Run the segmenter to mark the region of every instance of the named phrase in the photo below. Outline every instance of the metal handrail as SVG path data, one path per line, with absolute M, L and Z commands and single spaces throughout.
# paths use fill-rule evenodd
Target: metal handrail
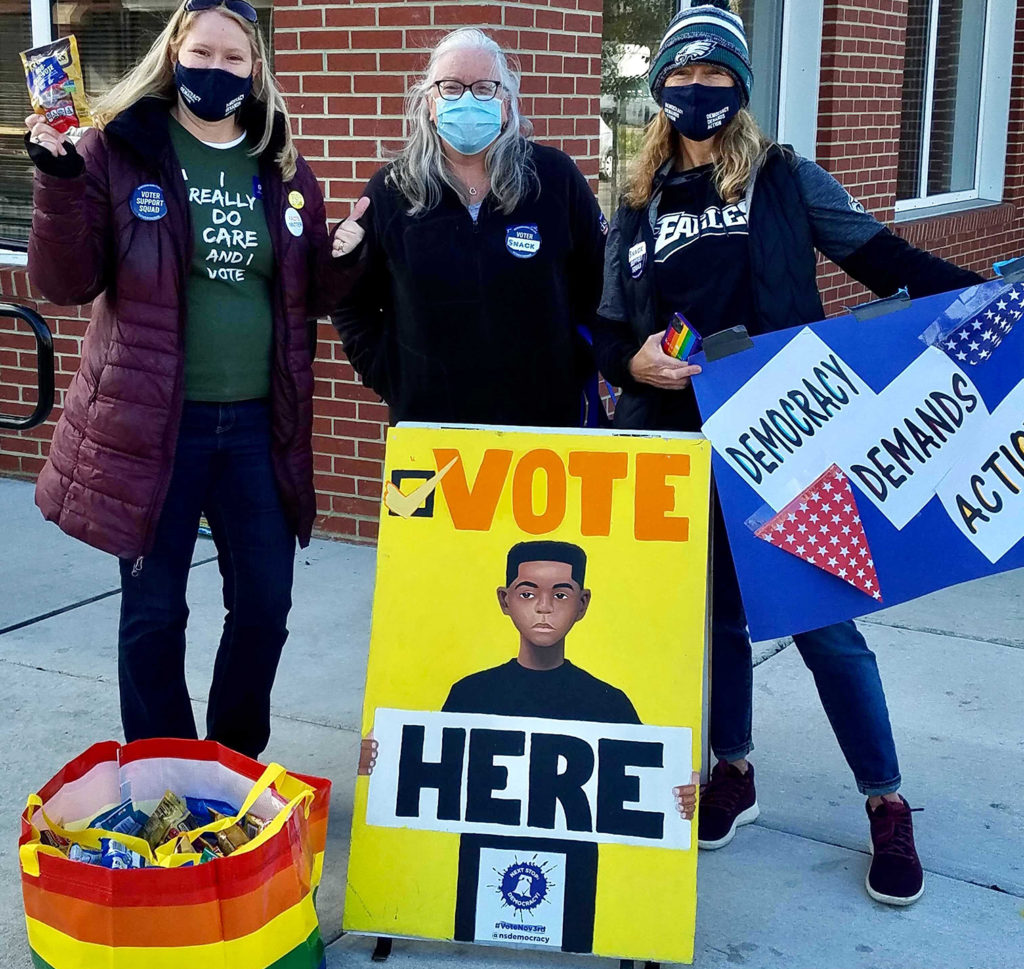
M 41 316 L 33 310 L 23 306 L 5 303 L 0 303 L 0 318 L 7 317 L 23 320 L 31 329 L 36 341 L 37 357 L 37 402 L 33 412 L 26 417 L 11 417 L 0 414 L 0 429 L 26 430 L 36 426 L 46 420 L 52 410 L 54 402 L 54 361 L 52 337 L 48 326 Z

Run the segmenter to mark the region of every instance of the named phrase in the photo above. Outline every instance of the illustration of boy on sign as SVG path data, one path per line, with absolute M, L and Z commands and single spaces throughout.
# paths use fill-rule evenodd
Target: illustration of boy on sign
M 574 544 L 556 541 L 528 541 L 513 546 L 507 554 L 505 585 L 497 589 L 498 604 L 520 635 L 517 656 L 502 665 L 468 675 L 452 685 L 442 712 L 596 722 L 638 724 L 642 722 L 627 694 L 571 663 L 565 656 L 567 635 L 587 613 L 592 591 L 585 587 L 586 551 Z M 491 858 L 496 850 L 506 853 L 512 864 L 507 872 L 495 869 L 501 891 L 507 875 L 515 875 L 509 890 L 522 887 L 522 869 L 529 869 L 537 881 L 559 876 L 565 888 L 561 938 L 551 941 L 565 951 L 585 953 L 592 951 L 598 856 L 597 843 L 528 837 L 463 834 L 460 843 L 454 937 L 461 941 L 477 941 L 477 906 L 482 878 L 487 879 L 491 872 L 481 870 L 481 849 Z M 690 785 L 673 788 L 677 809 L 682 817 L 691 820 L 695 807 L 697 774 Z M 371 733 L 362 743 L 359 774 L 371 774 L 377 760 L 378 746 Z M 554 869 L 532 873 L 529 857 L 562 862 Z M 516 909 L 523 907 L 513 898 L 505 901 Z

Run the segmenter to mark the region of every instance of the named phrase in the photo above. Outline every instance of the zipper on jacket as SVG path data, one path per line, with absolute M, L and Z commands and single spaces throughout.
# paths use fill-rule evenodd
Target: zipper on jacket
M 152 505 L 149 510 L 143 529 L 142 545 L 143 553 L 135 561 L 131 575 L 136 578 L 141 571 L 146 551 L 151 549 L 159 519 L 155 513 L 158 508 L 162 512 L 173 471 L 184 399 L 184 363 L 187 302 L 182 297 L 186 289 L 189 270 L 193 259 L 195 243 L 192 216 L 183 171 L 175 153 L 171 148 L 170 185 L 177 179 L 180 183 L 185 216 L 185 252 L 178 250 L 179 264 L 179 324 L 178 341 L 180 356 L 175 382 L 173 399 L 177 404 L 177 415 L 170 419 L 174 432 L 165 443 L 169 446 L 170 454 L 166 474 L 157 484 Z M 154 173 L 159 179 L 165 179 L 168 173 L 168 166 L 159 164 Z

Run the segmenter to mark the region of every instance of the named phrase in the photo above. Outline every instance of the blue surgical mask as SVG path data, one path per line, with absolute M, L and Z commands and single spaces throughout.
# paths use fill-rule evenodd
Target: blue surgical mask
M 455 150 L 464 155 L 474 155 L 482 151 L 494 142 L 501 132 L 501 101 L 497 97 L 481 102 L 474 97 L 468 88 L 458 100 L 451 101 L 440 98 L 435 99 L 437 115 L 437 129 L 439 136 Z

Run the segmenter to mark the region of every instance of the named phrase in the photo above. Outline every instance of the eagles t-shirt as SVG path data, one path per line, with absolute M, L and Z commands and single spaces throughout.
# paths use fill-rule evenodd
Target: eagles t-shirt
M 441 710 L 450 712 L 612 723 L 642 723 L 625 693 L 566 661 L 552 670 L 525 669 L 515 658 L 505 664 L 467 676 L 453 685 Z M 476 909 L 481 872 L 481 849 L 505 851 L 524 861 L 535 855 L 564 857 L 564 874 L 558 872 L 555 877 L 564 879 L 564 903 L 561 949 L 581 953 L 592 952 L 598 854 L 597 843 L 521 837 L 462 835 L 460 845 L 455 924 L 455 938 L 462 941 L 476 940 Z
M 670 174 L 663 185 L 655 226 L 654 264 L 659 314 L 666 324 L 673 313 L 680 311 L 703 337 L 738 324 L 750 327 L 754 320 L 748 237 L 747 203 L 744 197 L 731 204 L 723 201 L 715 188 L 712 165 L 707 165 L 687 171 Z
M 746 198 L 727 204 L 715 189 L 712 166 L 708 165 L 682 172 L 674 172 L 664 181 L 654 229 L 654 277 L 660 326 L 666 326 L 674 313 L 681 312 L 702 338 L 736 325 L 744 325 L 751 334 L 757 332 L 751 279 Z M 699 430 L 702 421 L 691 389 L 680 392 L 682 430 Z

